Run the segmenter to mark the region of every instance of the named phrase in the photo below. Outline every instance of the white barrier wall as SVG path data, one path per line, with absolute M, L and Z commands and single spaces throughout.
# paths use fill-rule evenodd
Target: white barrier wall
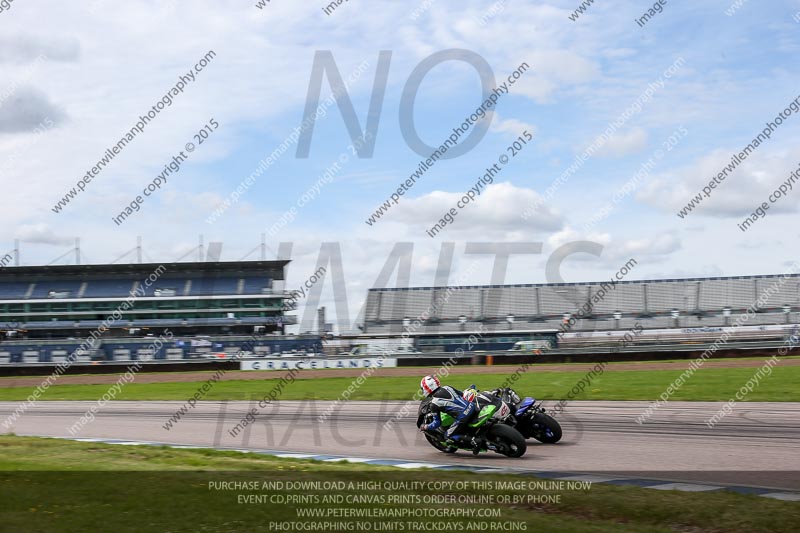
M 397 359 L 377 357 L 371 358 L 359 358 L 355 359 L 351 358 L 336 359 L 326 358 L 299 358 L 264 359 L 254 360 L 242 360 L 240 363 L 240 370 L 282 370 L 299 369 L 303 370 L 312 369 L 360 368 L 370 368 L 397 367 Z

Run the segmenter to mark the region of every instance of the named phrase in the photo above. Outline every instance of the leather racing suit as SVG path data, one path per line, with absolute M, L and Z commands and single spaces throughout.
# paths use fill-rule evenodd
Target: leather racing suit
M 462 396 L 463 392 L 449 386 L 441 386 L 433 392 L 430 397 L 431 408 L 430 409 L 434 416 L 433 421 L 421 428 L 425 430 L 438 428 L 442 424 L 440 413 L 444 412 L 451 416 L 455 419 L 454 423 L 449 427 L 445 434 L 446 437 L 455 440 L 459 440 L 463 431 L 474 416 L 477 409 L 476 403 L 465 400 Z

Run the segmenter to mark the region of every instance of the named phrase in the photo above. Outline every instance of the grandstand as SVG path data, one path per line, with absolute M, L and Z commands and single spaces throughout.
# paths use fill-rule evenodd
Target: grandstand
M 601 292 L 601 282 L 573 283 L 370 289 L 367 296 L 363 334 L 370 335 L 401 334 L 410 322 L 427 312 L 430 316 L 421 326 L 413 328 L 413 335 L 479 330 L 490 331 L 544 331 L 557 329 L 583 306 Z M 733 324 L 737 316 L 761 299 L 762 303 L 755 316 L 747 321 L 748 325 L 792 324 L 800 307 L 800 275 L 753 276 L 651 280 L 641 281 L 621 281 L 601 299 L 592 305 L 591 312 L 574 322 L 571 331 L 622 330 L 632 328 L 637 321 L 646 329 L 722 327 Z
M 295 323 L 295 317 L 283 313 L 290 308 L 284 285 L 284 270 L 289 261 L 249 261 L 245 262 L 196 262 L 192 263 L 75 265 L 5 267 L 0 273 L 0 362 L 52 362 L 66 357 L 94 332 L 98 338 L 87 357 L 96 360 L 135 359 L 181 359 L 193 354 L 235 351 L 249 339 L 252 351 L 268 353 L 297 347 L 295 342 L 269 337 L 283 333 L 286 325 Z M 145 353 L 148 340 L 166 333 L 175 338 L 156 353 Z

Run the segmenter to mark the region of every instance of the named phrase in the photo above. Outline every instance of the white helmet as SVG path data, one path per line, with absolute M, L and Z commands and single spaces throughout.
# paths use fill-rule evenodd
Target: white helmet
M 427 397 L 434 393 L 440 386 L 440 381 L 436 376 L 432 375 L 428 375 L 421 379 L 420 386 L 424 396 Z

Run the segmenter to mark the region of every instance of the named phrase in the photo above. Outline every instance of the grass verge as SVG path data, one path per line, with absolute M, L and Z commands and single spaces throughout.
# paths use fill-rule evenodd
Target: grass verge
M 532 490 L 530 483 L 549 483 L 530 476 L 491 475 L 452 471 L 401 470 L 364 465 L 292 460 L 234 452 L 111 445 L 0 435 L 0 522 L 7 531 L 193 531 L 274 531 L 289 524 L 301 524 L 292 531 L 375 531 L 380 522 L 386 531 L 419 531 L 421 524 L 433 531 L 489 531 L 493 530 L 587 532 L 647 531 L 654 533 L 673 531 L 794 531 L 799 504 L 725 492 L 687 493 L 605 485 L 557 486 Z M 344 514 L 430 512 L 426 517 L 357 517 Z M 445 517 L 451 510 L 497 512 L 500 517 Z M 325 518 L 301 516 L 312 511 L 331 515 Z M 493 496 L 494 502 L 474 503 L 480 497 Z M 256 483 L 247 487 L 221 484 L 234 482 Z M 430 482 L 453 484 L 442 488 L 429 487 Z M 522 483 L 526 486 L 498 487 L 499 483 Z M 350 483 L 374 484 L 368 491 Z M 478 483 L 493 483 L 493 488 L 480 490 Z M 315 483 L 291 488 L 286 483 Z M 360 529 L 359 523 L 371 523 L 370 529 Z M 336 484 L 334 489 L 324 487 L 323 483 Z M 468 488 L 456 491 L 459 482 Z M 473 500 L 457 502 L 462 496 Z
M 606 372 L 593 378 L 590 385 L 572 398 L 576 400 L 656 400 L 675 379 L 683 373 L 683 369 Z M 701 368 L 670 397 L 674 401 L 727 401 L 755 374 L 758 368 Z M 522 394 L 545 400 L 555 400 L 566 398 L 569 391 L 586 375 L 586 371 L 536 373 L 536 367 L 532 366 L 512 385 Z M 772 369 L 772 374 L 761 379 L 759 385 L 746 396 L 746 401 L 800 401 L 800 366 L 783 366 L 779 364 Z M 279 400 L 336 400 L 357 379 L 350 377 L 335 378 L 297 379 L 283 388 Z M 351 400 L 405 400 L 411 398 L 419 386 L 419 377 L 384 377 L 372 376 L 365 380 L 350 397 Z M 141 384 L 133 382 L 124 386 L 114 399 L 119 400 L 176 400 L 185 401 L 195 393 L 204 382 L 182 382 Z M 218 382 L 204 395 L 203 400 L 245 400 L 262 397 L 275 387 L 284 373 L 277 371 L 274 379 L 260 380 L 227 380 Z M 96 400 L 109 390 L 110 385 L 57 385 L 50 386 L 40 400 Z M 505 374 L 460 374 L 442 380 L 460 389 L 474 383 L 484 390 L 499 386 L 518 368 L 509 365 Z M 34 387 L 0 387 L 0 401 L 23 401 L 33 392 Z

